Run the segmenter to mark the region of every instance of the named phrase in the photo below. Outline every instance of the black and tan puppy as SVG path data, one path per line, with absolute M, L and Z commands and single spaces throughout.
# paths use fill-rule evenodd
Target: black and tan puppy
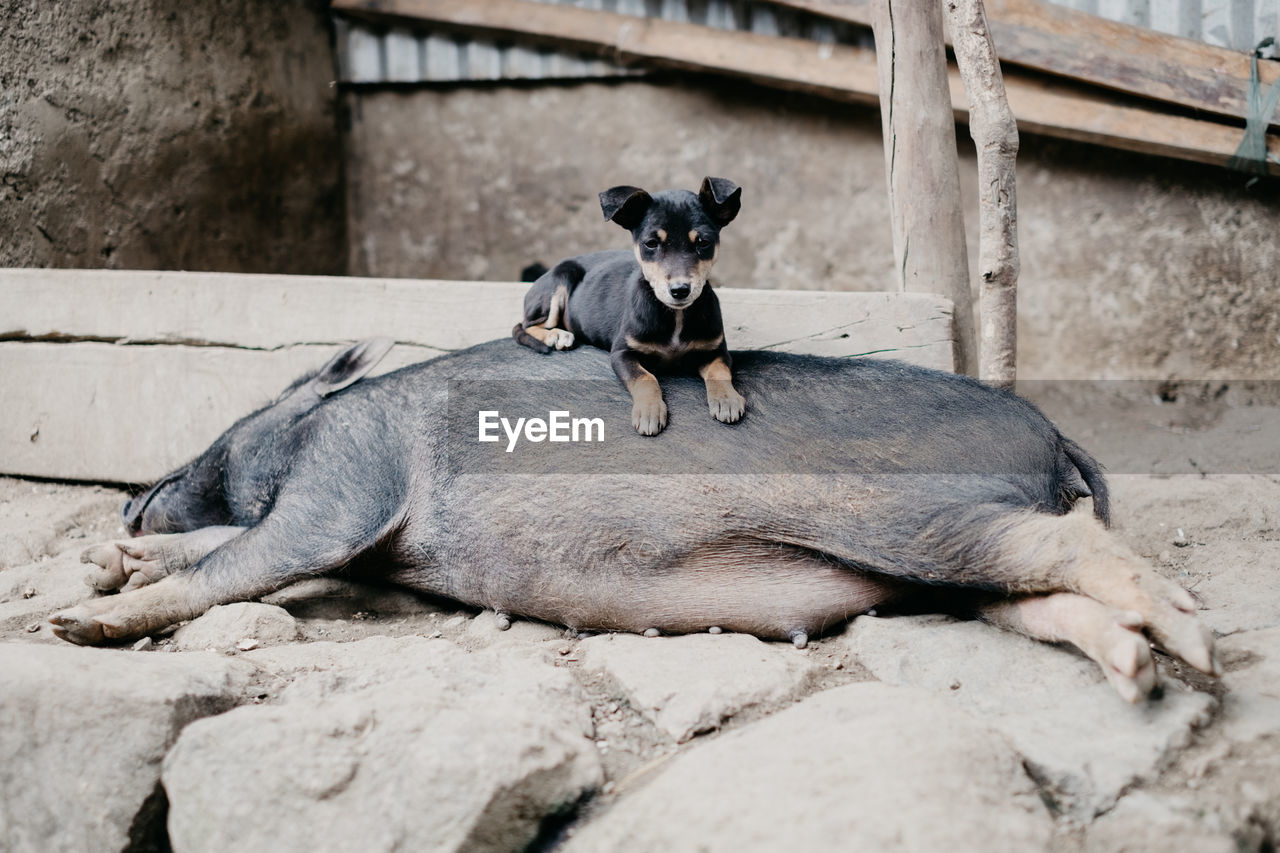
M 562 261 L 535 280 L 524 300 L 524 320 L 512 330 L 516 341 L 544 353 L 585 342 L 611 352 L 612 367 L 633 397 L 632 424 L 642 435 L 657 435 L 667 424 L 667 410 L 655 372 L 697 371 L 705 383 L 710 414 L 724 423 L 738 422 L 745 410 L 745 399 L 734 389 L 718 300 L 707 281 L 717 254 L 720 230 L 735 218 L 740 208 L 741 189 L 729 180 L 706 177 L 697 194 L 681 189 L 650 194 L 634 186 L 617 186 L 599 194 L 604 216 L 631 232 L 634 249 L 586 254 Z

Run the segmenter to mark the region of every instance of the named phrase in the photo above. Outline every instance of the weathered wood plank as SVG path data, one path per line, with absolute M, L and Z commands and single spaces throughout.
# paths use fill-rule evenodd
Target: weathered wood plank
M 1041 0 L 991 0 L 986 4 L 991 33 L 1003 64 L 1014 64 L 1135 95 L 1242 120 L 1247 116 L 1250 74 L 1248 54 L 1113 21 Z M 870 27 L 872 0 L 772 0 L 780 5 Z M 1260 74 L 1264 87 L 1280 77 L 1280 63 L 1261 63 Z
M 0 343 L 0 395 L 7 415 L 0 420 L 0 473 L 98 481 L 148 482 L 195 455 L 237 418 L 272 400 L 295 376 L 326 361 L 339 343 L 378 334 L 401 340 L 379 368 L 381 372 L 511 333 L 526 285 L 519 284 L 71 270 L 0 270 L 0 320 L 10 340 Z M 943 297 L 921 294 L 770 291 L 721 289 L 727 333 L 733 348 L 762 348 L 837 356 L 891 356 L 944 370 L 951 369 L 951 304 Z
M 521 315 L 526 284 L 517 283 L 98 270 L 0 269 L 0 340 L 100 341 L 138 344 L 165 343 L 275 350 L 302 342 L 331 345 L 380 335 L 442 352 L 508 336 Z M 951 304 L 935 295 L 812 291 L 766 291 L 718 287 L 732 348 L 789 348 L 815 353 L 799 343 L 809 339 L 826 354 L 851 355 L 874 350 L 905 350 L 910 360 L 949 371 L 954 363 L 933 353 L 951 340 Z M 858 330 L 834 350 L 822 342 L 829 329 Z
M 42 338 L 161 343 L 207 344 L 269 349 L 298 343 L 300 338 L 313 343 L 335 343 L 380 335 L 441 350 L 459 349 L 509 334 L 521 314 L 525 283 L 454 282 L 336 277 L 96 270 L 0 269 L 0 339 Z
M 220 347 L 128 346 L 94 343 L 65 343 L 0 342 L 0 398 L 5 401 L 6 416 L 0 419 L 0 473 L 81 480 L 141 483 L 151 481 L 196 455 L 238 418 L 268 403 L 299 374 L 323 364 L 334 353 L 334 346 L 299 345 L 268 352 Z M 379 367 L 384 372 L 440 353 L 425 348 L 396 346 Z
M 820 44 L 805 40 L 726 31 L 696 25 L 517 0 L 488 0 L 481 4 L 463 0 L 334 0 L 331 8 L 351 15 L 427 20 L 440 27 L 470 33 L 484 33 L 604 54 L 618 62 L 635 62 L 731 75 L 788 91 L 799 91 L 846 102 L 876 103 L 877 79 L 874 51 L 846 45 Z M 1143 153 L 1226 166 L 1241 141 L 1242 129 L 1197 118 L 1174 115 L 1141 103 L 1124 103 L 1094 87 L 1009 74 L 1005 79 L 1008 98 L 1021 130 Z M 958 72 L 950 70 L 953 112 L 961 120 L 967 120 L 967 106 Z M 1280 136 L 1268 137 L 1269 149 L 1278 162 L 1268 162 L 1269 172 L 1280 175 Z

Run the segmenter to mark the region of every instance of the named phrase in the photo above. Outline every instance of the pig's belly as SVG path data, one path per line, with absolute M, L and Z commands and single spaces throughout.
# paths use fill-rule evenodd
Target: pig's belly
M 653 627 L 664 633 L 693 633 L 714 627 L 770 638 L 785 638 L 799 631 L 815 636 L 894 596 L 894 586 L 808 552 L 784 546 L 754 544 L 740 547 L 720 545 L 687 556 L 669 565 L 622 564 L 581 566 L 523 564 L 505 560 L 475 568 L 445 582 L 410 569 L 397 572 L 394 581 L 431 593 L 448 595 L 466 603 L 583 629 L 642 632 Z

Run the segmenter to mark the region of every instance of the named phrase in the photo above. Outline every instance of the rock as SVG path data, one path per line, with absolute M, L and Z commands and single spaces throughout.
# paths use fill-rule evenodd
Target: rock
M 162 759 L 182 728 L 195 719 L 224 711 L 239 702 L 254 670 L 248 664 L 214 655 L 136 655 L 104 649 L 10 643 L 0 644 L 0 747 L 0 846 L 8 850 L 118 851 L 164 830 L 163 795 L 157 792 Z
M 723 721 L 749 707 L 774 707 L 797 696 L 815 680 L 818 669 L 789 645 L 774 645 L 745 634 L 696 634 L 665 638 L 655 643 L 627 633 L 586 638 L 580 645 L 586 669 L 605 672 L 617 681 L 632 707 L 680 743 L 699 733 L 718 727 Z
M 1280 733 L 1280 627 L 1266 630 L 1243 632 L 1219 640 L 1220 653 L 1228 663 L 1228 671 L 1222 680 L 1227 692 L 1223 700 L 1222 729 L 1231 740 L 1239 742 L 1250 742 L 1266 736 Z M 1238 669 L 1232 660 L 1242 660 Z
M 683 752 L 642 789 L 624 793 L 610 809 L 577 830 L 561 849 L 566 853 L 592 853 L 603 850 L 648 851 L 740 851 L 851 848 L 880 851 L 922 850 L 973 851 L 1046 849 L 1053 823 L 1017 756 L 999 736 L 950 703 L 928 692 L 865 682 L 829 690 L 775 715 Z
M 221 651 L 236 649 L 243 640 L 253 640 L 257 646 L 277 645 L 297 640 L 299 632 L 296 620 L 286 610 L 277 606 L 253 602 L 241 602 L 213 607 L 201 616 L 175 631 L 172 644 L 182 651 L 211 649 Z
M 1086 849 L 1119 853 L 1162 850 L 1193 850 L 1199 853 L 1233 853 L 1246 848 L 1238 845 L 1232 828 L 1226 825 L 1222 817 L 1189 798 L 1166 794 L 1160 795 L 1139 791 L 1122 798 L 1113 809 L 1088 828 Z
M 570 673 L 521 655 L 466 651 L 444 640 L 378 637 L 345 644 L 317 643 L 251 651 L 242 656 L 266 674 L 279 704 L 247 706 L 186 730 L 164 763 L 164 785 L 170 801 L 168 824 L 174 849 L 187 851 L 356 849 L 363 850 L 503 851 L 522 848 L 536 836 L 543 817 L 569 809 L 604 780 L 593 742 L 589 707 Z
M 1139 780 L 1152 778 L 1189 742 L 1194 728 L 1209 721 L 1215 700 L 1206 694 L 1190 692 L 1176 684 L 1167 684 L 1163 698 L 1130 707 L 1116 695 L 1094 663 L 1071 649 L 1052 646 L 977 622 L 965 622 L 939 616 L 882 618 L 858 617 L 842 637 L 859 662 L 883 682 L 934 690 L 979 716 L 1008 738 L 1059 809 L 1086 820 L 1113 805 L 1120 793 Z

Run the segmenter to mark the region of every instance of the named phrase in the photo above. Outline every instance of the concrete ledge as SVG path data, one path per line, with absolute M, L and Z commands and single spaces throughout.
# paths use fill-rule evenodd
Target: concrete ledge
M 5 401 L 6 417 L 0 420 L 0 473 L 91 481 L 148 483 L 198 453 L 233 421 L 272 400 L 295 376 L 324 362 L 341 343 L 381 334 L 400 342 L 380 367 L 379 373 L 509 334 L 520 315 L 526 284 L 203 273 L 0 269 L 0 398 Z M 945 298 L 919 294 L 774 291 L 719 289 L 731 348 L 762 348 L 827 355 L 894 357 L 940 369 L 951 370 L 951 305 Z

